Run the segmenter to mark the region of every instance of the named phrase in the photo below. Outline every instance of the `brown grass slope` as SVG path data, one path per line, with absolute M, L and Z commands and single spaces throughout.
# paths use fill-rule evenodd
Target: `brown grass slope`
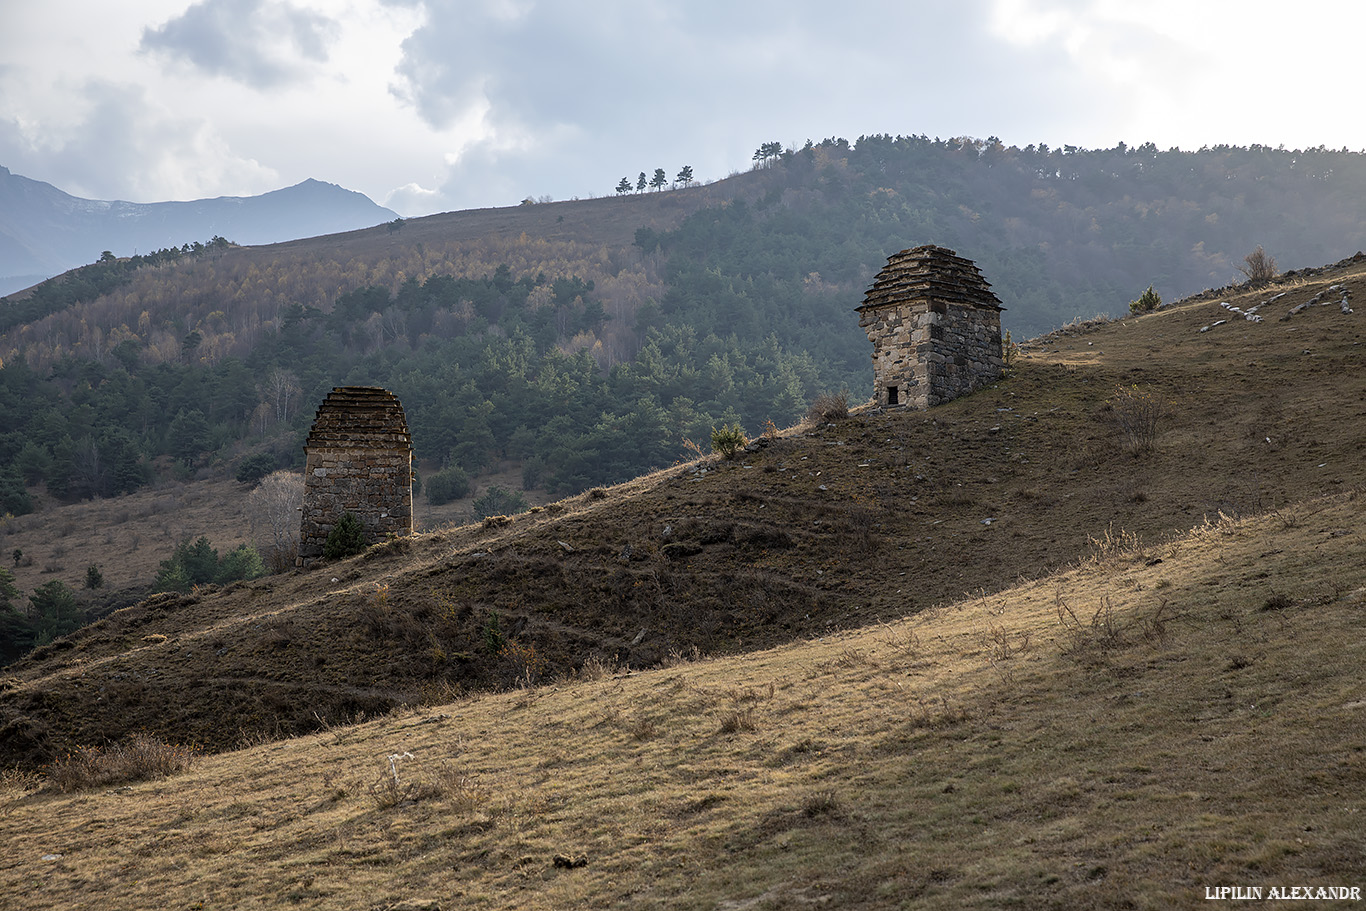
M 602 674 L 400 712 L 376 720 L 208 757 L 170 779 L 64 794 L 17 774 L 0 783 L 0 894 L 38 911 L 97 903 L 103 908 L 528 909 L 567 908 L 1197 908 L 1212 887 L 1360 887 L 1366 856 L 1359 797 L 1366 782 L 1366 706 L 1358 655 L 1366 591 L 1366 496 L 1357 488 L 1253 518 L 1214 520 L 1183 536 L 1145 548 L 1098 548 L 1071 570 L 887 623 L 741 655 L 633 673 Z M 1317 901 L 1314 907 L 1356 907 L 1353 901 Z
M 897 618 L 977 592 L 992 593 L 1063 567 L 1093 547 L 1162 540 L 1216 516 L 1257 514 L 1348 488 L 1364 475 L 1362 317 L 1328 302 L 1279 318 L 1334 285 L 1363 298 L 1366 267 L 1359 263 L 1289 278 L 1281 287 L 1241 290 L 1226 301 L 1245 310 L 1285 290 L 1253 323 L 1237 318 L 1201 332 L 1230 313 L 1213 300 L 1186 303 L 1147 317 L 1067 330 L 1033 342 L 1009 379 L 930 413 L 860 411 L 844 422 L 781 433 L 734 462 L 702 461 L 551 505 L 498 527 L 466 526 L 406 539 L 323 569 L 183 596 L 162 595 L 44 648 L 10 668 L 0 696 L 0 761 L 33 765 L 81 744 L 99 744 L 140 730 L 218 750 L 264 736 L 285 736 L 409 703 L 441 701 L 459 693 L 563 677 L 591 658 L 645 668 L 677 654 L 736 654 Z M 1155 452 L 1129 455 L 1107 403 L 1119 386 L 1156 392 L 1172 409 Z

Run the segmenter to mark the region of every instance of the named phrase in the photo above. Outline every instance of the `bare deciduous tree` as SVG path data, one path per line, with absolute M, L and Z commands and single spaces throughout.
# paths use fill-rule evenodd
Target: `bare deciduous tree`
M 303 393 L 297 378 L 292 372 L 284 369 L 276 368 L 271 370 L 266 377 L 262 392 L 263 400 L 272 404 L 277 422 L 281 424 L 287 423 L 291 414 L 291 405 L 294 399 Z
M 265 549 L 266 562 L 274 572 L 280 572 L 292 567 L 298 550 L 300 526 L 300 517 L 304 488 L 304 477 L 291 471 L 281 470 L 266 476 L 248 497 L 254 531 L 257 522 L 263 523 L 271 541 Z

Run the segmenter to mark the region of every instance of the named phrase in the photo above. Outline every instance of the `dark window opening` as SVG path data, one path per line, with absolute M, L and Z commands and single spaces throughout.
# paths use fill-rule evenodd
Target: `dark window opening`
M 887 389 L 887 401 L 888 405 L 899 405 L 898 387 L 894 386 L 889 386 Z

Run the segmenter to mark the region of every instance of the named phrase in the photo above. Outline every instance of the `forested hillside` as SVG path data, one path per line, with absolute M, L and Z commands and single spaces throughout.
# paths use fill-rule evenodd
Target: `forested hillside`
M 976 261 L 1006 307 L 1005 324 L 1021 339 L 1075 319 L 1120 312 L 1151 283 L 1167 299 L 1233 281 L 1244 256 L 1260 244 L 1284 266 L 1322 265 L 1366 247 L 1359 206 L 1366 186 L 1366 156 L 1346 151 L 1219 147 L 1191 152 L 1143 146 L 1098 150 L 1005 147 L 999 141 L 876 136 L 814 143 L 762 159 L 756 170 L 705 186 L 401 221 L 366 231 L 256 249 L 218 242 L 183 248 L 189 255 L 104 262 L 0 306 L 0 508 L 15 513 L 28 509 L 34 484 L 68 499 L 132 490 L 160 472 L 237 471 L 242 457 L 255 454 L 252 471 L 295 464 L 316 403 L 336 384 L 384 384 L 403 400 L 424 472 L 451 466 L 471 475 L 500 462 L 521 463 L 525 485 L 566 494 L 670 464 L 721 423 L 741 422 L 749 433 L 792 422 L 818 392 L 847 388 L 860 401 L 870 381 L 867 343 L 851 311 L 890 253 L 921 243 L 943 244 Z

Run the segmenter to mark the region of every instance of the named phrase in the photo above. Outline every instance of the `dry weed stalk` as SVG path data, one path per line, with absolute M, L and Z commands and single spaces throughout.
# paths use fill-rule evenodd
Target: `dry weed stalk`
M 60 790 L 67 793 L 122 782 L 164 778 L 187 767 L 196 756 L 196 750 L 187 746 L 170 744 L 145 733 L 139 733 L 106 748 L 82 747 L 53 763 L 48 772 L 49 780 Z
M 1155 644 L 1160 644 L 1166 642 L 1167 632 L 1167 623 L 1171 619 L 1173 611 L 1169 610 L 1170 602 L 1164 597 L 1153 612 L 1148 616 L 1141 619 L 1139 624 L 1141 633 L 1148 642 Z
M 1152 451 L 1155 447 L 1160 425 L 1170 412 L 1165 402 L 1154 393 L 1134 386 L 1120 386 L 1108 401 L 1113 419 L 1124 434 L 1128 451 L 1136 456 Z
M 1136 534 L 1121 529 L 1116 533 L 1112 522 L 1099 537 L 1088 535 L 1087 540 L 1092 552 L 1088 562 L 1098 566 L 1103 566 L 1118 560 L 1137 558 L 1142 552 L 1141 538 Z
M 922 644 L 919 635 L 907 626 L 893 627 L 884 624 L 887 634 L 883 642 L 895 651 L 913 655 L 920 651 Z
M 1066 652 L 1075 656 L 1081 657 L 1115 649 L 1124 644 L 1124 632 L 1108 595 L 1102 597 L 1096 610 L 1088 620 L 1083 620 L 1064 598 L 1060 588 L 1055 594 L 1055 608 L 1058 619 L 1068 640 Z
M 1012 659 L 1028 651 L 1032 634 L 1027 630 L 1018 630 L 1013 641 L 1010 630 L 1000 624 L 989 624 L 984 632 L 984 640 L 989 652 L 989 658 L 993 663 Z
M 473 812 L 487 802 L 488 795 L 475 780 L 457 771 L 448 763 L 442 763 L 430 777 L 415 777 L 405 782 L 400 779 L 400 766 L 403 760 L 415 760 L 414 754 L 406 752 L 390 754 L 387 758 L 388 768 L 370 787 L 369 793 L 377 808 L 388 809 L 404 803 L 414 803 L 421 800 L 444 799 L 449 800 L 455 812 L 463 814 Z

